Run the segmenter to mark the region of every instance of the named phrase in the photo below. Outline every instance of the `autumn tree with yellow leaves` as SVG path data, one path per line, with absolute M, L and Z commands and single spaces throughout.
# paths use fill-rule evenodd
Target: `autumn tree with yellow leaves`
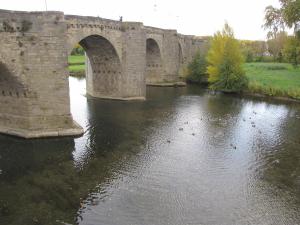
M 207 57 L 208 66 L 207 69 L 209 76 L 208 80 L 210 84 L 210 88 L 226 92 L 238 92 L 243 91 L 246 87 L 247 89 L 248 81 L 243 70 L 242 65 L 244 63 L 244 59 L 240 49 L 239 41 L 234 38 L 234 34 L 232 28 L 226 23 L 222 31 L 217 32 L 212 39 L 210 48 Z

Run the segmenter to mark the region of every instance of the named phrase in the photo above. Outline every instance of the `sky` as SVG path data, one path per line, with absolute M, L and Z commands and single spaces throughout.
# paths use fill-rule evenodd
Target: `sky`
M 31 11 L 42 11 L 46 10 L 45 2 L 47 2 L 47 7 L 48 11 L 62 11 L 67 14 L 90 16 L 97 16 L 109 19 L 119 20 L 119 16 L 123 16 L 123 21 L 136 21 L 141 22 L 145 25 L 158 27 L 168 29 L 175 29 L 180 33 L 189 35 L 206 36 L 213 35 L 216 31 L 221 30 L 226 21 L 234 30 L 236 38 L 248 40 L 265 40 L 267 32 L 262 27 L 265 7 L 269 5 L 279 6 L 278 0 L 186 0 L 182 1 L 176 0 L 99 0 L 6 0 L 0 0 L 0 9 Z

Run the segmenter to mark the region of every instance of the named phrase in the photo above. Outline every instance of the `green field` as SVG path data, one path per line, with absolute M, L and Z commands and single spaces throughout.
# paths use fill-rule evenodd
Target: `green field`
M 85 56 L 83 55 L 72 55 L 68 57 L 69 69 L 70 75 L 73 76 L 84 76 L 85 74 Z
M 84 71 L 85 69 L 85 65 L 83 64 L 79 65 L 69 65 L 69 71 Z
M 249 91 L 255 93 L 259 93 L 268 95 L 273 96 L 288 97 L 300 99 L 300 68 L 294 68 L 292 65 L 283 63 L 245 63 L 244 68 L 247 76 L 249 80 Z
M 75 64 L 85 64 L 85 56 L 83 55 L 72 55 L 68 57 L 68 61 L 70 65 Z

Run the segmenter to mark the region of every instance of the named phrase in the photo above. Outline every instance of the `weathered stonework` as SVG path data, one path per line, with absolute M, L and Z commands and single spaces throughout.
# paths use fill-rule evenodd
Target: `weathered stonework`
M 70 111 L 68 79 L 67 63 L 66 38 L 65 34 L 66 26 L 63 13 L 57 12 L 38 12 L 28 13 L 20 12 L 0 11 L 0 58 L 2 68 L 0 72 L 1 83 L 0 86 L 1 93 L 0 98 L 0 132 L 19 136 L 27 138 L 50 136 L 79 135 L 84 131 L 73 120 Z
M 23 12 L 0 10 L 0 132 L 27 138 L 72 135 L 79 135 L 83 133 L 83 129 L 73 121 L 70 109 L 67 58 L 75 44 L 80 43 L 86 51 L 87 58 L 86 69 L 87 93 L 92 96 L 102 98 L 126 100 L 144 100 L 146 96 L 146 84 L 157 85 L 169 85 L 178 82 L 183 67 L 190 61 L 197 50 L 204 50 L 208 40 L 179 34 L 174 30 L 166 30 L 145 26 L 141 23 L 135 22 L 123 22 L 94 17 L 70 16 L 65 15 L 61 12 Z

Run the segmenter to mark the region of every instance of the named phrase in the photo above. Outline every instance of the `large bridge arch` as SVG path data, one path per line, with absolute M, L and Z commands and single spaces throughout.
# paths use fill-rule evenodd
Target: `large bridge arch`
M 122 47 L 121 42 L 122 38 L 120 34 L 116 35 L 111 34 L 111 35 L 108 34 L 104 32 L 95 32 L 94 30 L 90 30 L 83 32 L 79 30 L 80 31 L 75 31 L 67 34 L 67 49 L 68 55 L 70 55 L 75 45 L 79 43 L 88 37 L 93 36 L 98 36 L 103 38 L 107 40 L 112 45 L 121 61 L 122 61 Z
M 85 48 L 87 57 L 86 56 L 87 93 L 92 96 L 102 98 L 124 100 L 141 100 L 145 99 L 145 79 L 144 75 L 145 67 L 143 58 L 139 56 L 145 53 L 144 44 L 144 34 L 141 23 L 112 21 L 100 18 L 94 18 L 75 16 L 66 16 L 67 28 L 67 51 L 70 54 L 74 46 L 79 42 Z M 91 47 L 87 51 L 88 43 L 93 43 Z
M 86 73 L 87 93 L 92 96 L 96 97 L 107 98 L 118 98 L 121 91 L 122 79 L 122 66 L 120 57 L 116 49 L 110 41 L 106 38 L 102 36 L 97 34 L 98 35 L 90 35 L 85 37 L 78 42 L 84 48 L 87 57 L 86 62 Z
M 147 38 L 146 41 L 146 83 L 148 84 L 152 84 L 156 83 L 160 81 L 160 78 L 163 72 L 163 65 L 161 49 L 157 41 L 153 38 Z

